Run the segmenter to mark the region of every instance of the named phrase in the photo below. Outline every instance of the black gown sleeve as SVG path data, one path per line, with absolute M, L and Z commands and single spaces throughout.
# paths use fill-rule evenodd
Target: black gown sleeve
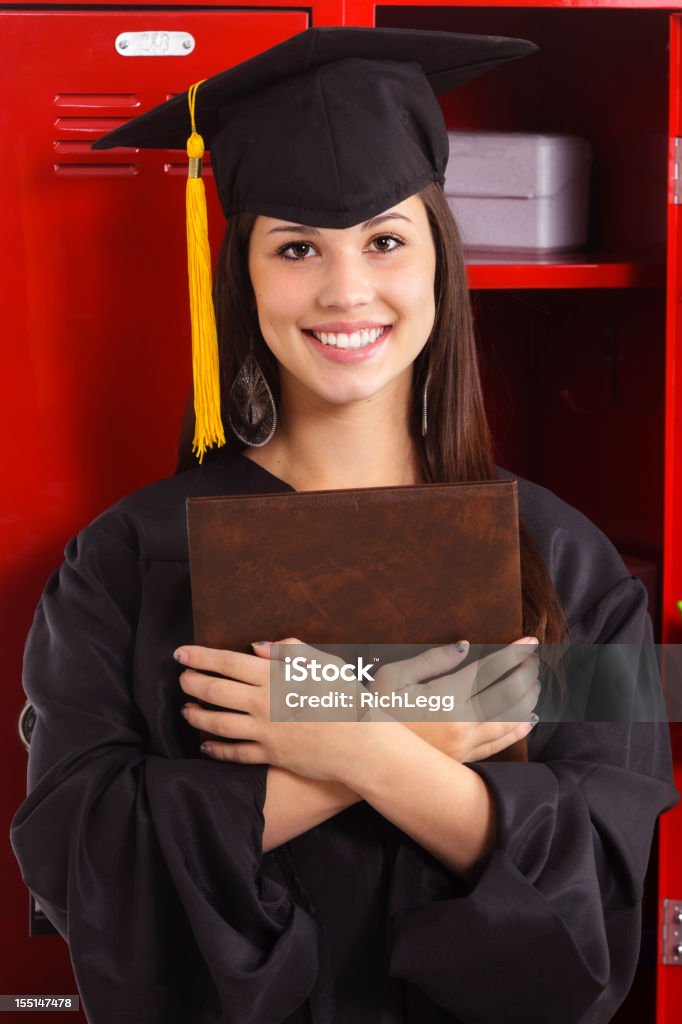
M 317 927 L 307 910 L 293 902 L 275 855 L 261 856 L 266 766 L 227 765 L 196 756 L 170 758 L 153 751 L 149 738 L 154 732 L 131 691 L 132 662 L 148 644 L 138 614 L 144 568 L 135 550 L 100 525 L 92 524 L 66 545 L 66 560 L 46 585 L 26 646 L 24 687 L 37 715 L 29 757 L 28 796 L 12 820 L 11 841 L 25 881 L 56 928 L 68 942 L 75 975 L 90 1024 L 210 1024 L 276 1024 L 304 1002 L 316 979 Z
M 460 1021 L 487 1024 L 596 1024 L 609 1021 L 631 986 L 638 958 L 641 930 L 641 900 L 656 818 L 680 799 L 674 788 L 668 722 L 540 722 L 529 736 L 529 763 L 473 762 L 467 765 L 487 782 L 495 800 L 499 832 L 494 850 L 477 864 L 469 882 L 462 881 L 409 839 L 400 839 L 392 876 L 390 973 L 413 984 Z M 653 642 L 644 586 L 632 576 L 621 580 L 574 626 L 573 638 L 603 643 Z

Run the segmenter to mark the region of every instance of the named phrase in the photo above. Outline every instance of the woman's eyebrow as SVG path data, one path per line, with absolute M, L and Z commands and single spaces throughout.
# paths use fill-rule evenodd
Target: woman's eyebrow
M 320 231 L 314 227 L 297 224 L 275 227 L 266 234 L 271 234 L 280 232 L 285 233 L 304 233 L 310 235 L 320 235 Z M 408 217 L 396 211 L 383 214 L 369 220 L 362 225 L 363 230 L 371 227 L 390 219 L 400 219 L 412 223 Z

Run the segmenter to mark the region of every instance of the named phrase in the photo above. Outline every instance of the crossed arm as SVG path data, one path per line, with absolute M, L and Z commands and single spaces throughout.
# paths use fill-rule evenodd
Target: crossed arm
M 267 851 L 312 828 L 362 799 L 414 839 L 447 867 L 466 880 L 475 864 L 495 846 L 496 818 L 494 799 L 482 778 L 466 766 L 454 761 L 399 724 L 369 723 L 364 729 L 368 734 L 349 767 L 346 782 L 325 781 L 301 777 L 285 769 L 271 766 L 268 771 L 263 850 Z
M 482 777 L 462 762 L 477 758 L 443 749 L 400 721 L 272 722 L 270 718 L 268 662 L 266 658 L 188 646 L 175 653 L 179 661 L 191 666 L 179 679 L 185 692 L 227 709 L 216 713 L 191 704 L 184 707 L 188 722 L 197 728 L 238 741 L 210 743 L 206 752 L 215 759 L 268 764 L 263 847 L 265 852 L 312 828 L 359 800 L 364 800 L 454 872 L 467 881 L 475 865 L 494 848 L 497 836 L 496 809 L 493 794 Z M 424 678 L 437 667 L 441 672 L 462 656 L 449 646 L 432 650 Z M 507 742 L 528 733 L 528 723 L 475 723 L 475 730 L 507 730 Z M 220 671 L 226 678 L 218 680 L 204 676 L 202 671 Z M 459 725 L 459 734 L 470 737 L 472 723 Z M 526 659 L 529 652 L 516 646 L 515 659 Z M 528 660 L 524 669 L 531 678 L 536 671 Z M 530 681 L 518 674 L 523 688 Z

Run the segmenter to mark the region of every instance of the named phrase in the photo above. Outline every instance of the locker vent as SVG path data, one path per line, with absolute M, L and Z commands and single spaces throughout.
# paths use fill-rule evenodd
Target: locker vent
M 102 108 L 107 109 L 112 107 L 133 109 L 137 112 L 140 106 L 140 100 L 138 94 L 56 94 L 54 101 L 56 108 Z
M 105 151 L 91 151 L 90 144 L 102 135 L 125 123 L 140 112 L 141 102 L 138 94 L 104 94 L 57 94 L 54 99 L 55 111 L 53 153 L 57 159 L 53 166 L 55 174 L 61 176 L 135 176 L 141 169 L 137 161 L 131 161 L 130 156 L 144 151 L 129 149 Z M 187 176 L 188 158 L 179 154 L 172 161 L 164 160 L 162 166 L 164 174 Z M 203 166 L 203 177 L 213 177 L 208 154 Z M 144 156 L 153 159 L 153 150 Z M 166 100 L 177 94 L 169 93 Z
M 54 126 L 53 153 L 56 159 L 53 165 L 55 176 L 135 176 L 139 171 L 138 164 L 129 158 L 138 150 L 120 150 L 93 152 L 90 148 L 91 143 L 104 134 L 125 123 L 140 112 L 141 104 L 139 95 L 134 93 L 118 94 L 89 93 L 59 93 L 54 96 Z

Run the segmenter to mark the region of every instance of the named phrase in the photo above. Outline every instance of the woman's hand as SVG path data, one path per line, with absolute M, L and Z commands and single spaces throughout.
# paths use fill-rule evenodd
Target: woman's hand
M 306 712 L 296 714 L 279 707 L 277 717 L 290 716 L 288 721 L 271 721 L 270 676 L 271 644 L 264 644 L 252 655 L 195 646 L 180 648 L 175 657 L 184 652 L 187 668 L 179 678 L 185 693 L 227 710 L 215 711 L 191 703 L 182 710 L 191 726 L 233 742 L 212 741 L 203 749 L 213 759 L 244 763 L 265 763 L 285 768 L 305 777 L 330 781 L 343 779 L 344 759 L 352 755 L 354 726 L 368 724 L 355 722 L 356 712 L 352 708 L 340 722 L 344 709 L 335 709 L 334 721 L 306 721 Z M 533 725 L 527 720 L 539 698 L 538 663 L 533 638 L 524 638 L 465 667 L 456 668 L 466 657 L 469 647 L 460 652 L 454 645 L 434 648 L 414 658 L 378 668 L 369 690 L 384 695 L 398 690 L 413 696 L 455 695 L 456 707 L 444 721 L 428 708 L 406 712 L 371 711 L 371 721 L 384 727 L 405 727 L 453 759 L 463 763 L 487 758 L 527 735 Z M 306 657 L 342 666 L 343 661 L 289 638 L 277 644 L 299 644 Z M 354 694 L 357 707 L 362 686 L 344 683 L 343 691 Z M 219 673 L 222 678 L 207 676 L 205 672 Z M 428 684 L 420 681 L 441 675 Z
M 352 756 L 354 730 L 364 727 L 356 721 L 356 712 L 348 713 L 346 721 L 306 721 L 293 717 L 287 721 L 270 721 L 270 645 L 263 645 L 258 655 L 194 646 L 184 646 L 174 653 L 176 658 L 188 667 L 180 674 L 180 684 L 185 694 L 226 709 L 222 711 L 211 710 L 190 702 L 182 709 L 186 719 L 194 728 L 234 741 L 229 743 L 214 739 L 201 748 L 214 759 L 249 764 L 267 764 L 284 768 L 309 778 L 329 781 L 342 779 L 348 758 Z M 342 660 L 300 645 L 307 655 L 325 663 L 344 664 Z M 298 639 L 279 642 L 299 644 Z M 218 673 L 220 677 L 208 676 L 205 672 Z M 338 718 L 344 713 L 342 708 L 334 717 Z M 396 722 L 388 727 L 401 728 Z M 344 690 L 353 688 L 345 682 Z
M 455 708 L 438 716 L 426 708 L 404 712 L 388 711 L 422 739 L 461 763 L 482 760 L 495 754 L 528 735 L 534 725 L 528 719 L 537 703 L 540 691 L 538 679 L 539 662 L 535 650 L 536 638 L 526 637 L 464 667 L 459 667 L 469 654 L 469 644 L 462 644 L 461 651 L 454 645 L 430 649 L 414 658 L 380 667 L 375 673 L 371 691 L 383 695 L 400 690 L 412 697 L 453 695 Z M 442 677 L 427 684 L 420 681 L 435 676 Z

